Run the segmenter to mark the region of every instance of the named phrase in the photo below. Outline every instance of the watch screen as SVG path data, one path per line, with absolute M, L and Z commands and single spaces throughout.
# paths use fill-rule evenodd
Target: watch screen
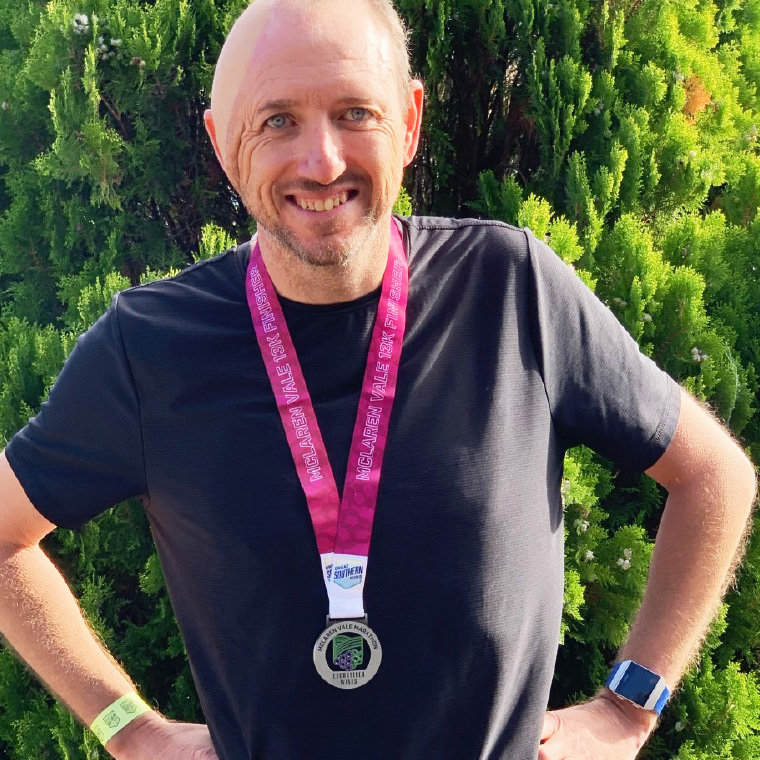
M 658 683 L 660 679 L 657 675 L 643 668 L 629 667 L 623 676 L 616 690 L 619 693 L 629 699 L 641 705 L 645 704 L 649 698 L 654 688 Z

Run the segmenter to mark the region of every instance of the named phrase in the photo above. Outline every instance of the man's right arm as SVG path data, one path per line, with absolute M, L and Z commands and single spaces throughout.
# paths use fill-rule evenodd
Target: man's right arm
M 20 657 L 32 668 L 54 694 L 86 725 L 90 725 L 100 712 L 123 695 L 134 690 L 134 686 L 107 651 L 99 644 L 84 619 L 78 604 L 63 578 L 39 546 L 39 541 L 56 527 L 34 508 L 6 459 L 4 452 L 0 454 L 0 631 Z M 105 747 L 118 760 L 151 760 L 159 756 L 168 760 L 215 760 L 215 755 L 206 726 L 171 723 L 152 710 L 139 717 L 112 738 Z

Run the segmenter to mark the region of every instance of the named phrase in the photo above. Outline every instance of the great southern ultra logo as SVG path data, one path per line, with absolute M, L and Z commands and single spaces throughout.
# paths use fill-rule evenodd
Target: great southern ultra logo
M 362 565 L 343 564 L 333 568 L 333 579 L 336 584 L 345 589 L 351 588 L 361 583 L 363 576 L 363 569 Z

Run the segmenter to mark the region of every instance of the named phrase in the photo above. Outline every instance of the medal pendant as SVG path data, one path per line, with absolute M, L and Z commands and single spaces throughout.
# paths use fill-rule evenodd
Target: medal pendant
M 378 670 L 382 659 L 382 650 L 376 634 L 362 620 L 337 620 L 330 623 L 316 641 L 313 652 L 313 657 L 316 670 L 325 681 L 336 688 L 345 689 L 353 689 L 363 686 L 374 677 Z

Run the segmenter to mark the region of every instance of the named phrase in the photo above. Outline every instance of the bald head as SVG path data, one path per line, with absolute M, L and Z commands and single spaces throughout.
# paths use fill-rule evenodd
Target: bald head
M 308 29 L 309 36 L 322 37 L 328 30 L 324 27 L 330 24 L 329 13 L 335 13 L 337 5 L 342 5 L 344 18 L 362 18 L 369 9 L 387 37 L 387 50 L 395 76 L 402 108 L 406 105 L 411 77 L 406 28 L 394 8 L 391 0 L 254 0 L 236 21 L 229 33 L 223 46 L 216 66 L 211 93 L 211 101 L 216 147 L 224 164 L 230 139 L 230 133 L 234 126 L 234 115 L 245 89 L 252 62 L 258 53 L 266 55 L 267 40 L 283 30 L 290 28 L 293 34 L 299 34 L 299 30 Z

